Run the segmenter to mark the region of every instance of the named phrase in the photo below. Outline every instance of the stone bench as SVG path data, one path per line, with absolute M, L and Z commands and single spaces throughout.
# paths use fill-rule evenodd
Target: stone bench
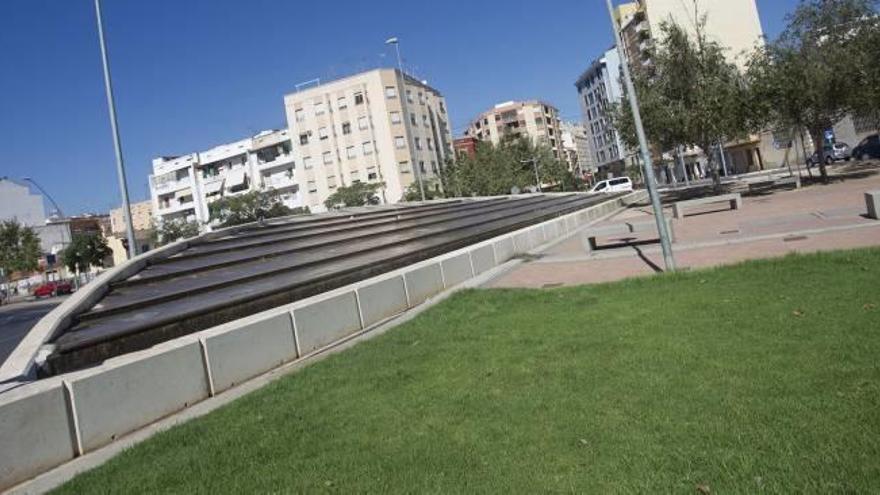
M 729 203 L 731 209 L 738 210 L 742 208 L 742 203 L 741 194 L 736 193 L 722 195 L 695 199 L 676 202 L 673 207 L 674 218 L 679 219 L 683 218 L 687 210 L 693 207 L 717 203 Z
M 657 232 L 657 224 L 655 219 L 635 222 L 627 222 L 616 224 L 597 227 L 589 228 L 584 231 L 584 248 L 588 255 L 599 248 L 596 241 L 597 237 L 605 237 L 630 234 L 648 231 Z M 664 217 L 670 237 L 671 242 L 675 242 L 675 235 L 672 223 L 670 218 Z
M 766 180 L 751 182 L 748 185 L 748 189 L 750 193 L 772 189 L 779 187 L 790 187 L 794 189 L 801 189 L 801 184 L 800 177 L 796 176 L 791 176 L 773 180 Z
M 872 219 L 880 220 L 880 189 L 875 191 L 870 191 L 864 193 L 867 211 L 867 216 Z

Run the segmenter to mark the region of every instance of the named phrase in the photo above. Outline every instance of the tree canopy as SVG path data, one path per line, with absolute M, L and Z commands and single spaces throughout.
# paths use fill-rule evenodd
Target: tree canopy
M 454 163 L 447 164 L 444 168 L 442 177 L 446 196 L 486 196 L 510 194 L 515 189 L 523 191 L 535 188 L 539 181 L 542 186 L 567 191 L 576 190 L 576 181 L 566 164 L 556 158 L 548 147 L 534 144 L 530 139 L 514 136 L 507 136 L 497 146 L 487 142 L 478 142 L 474 157 L 462 156 Z
M 378 191 L 384 187 L 384 183 L 375 183 L 355 182 L 348 186 L 337 187 L 336 191 L 327 198 L 324 203 L 326 208 L 330 209 L 346 207 L 354 207 L 378 204 L 380 200 L 377 194 Z
M 767 122 L 778 127 L 807 131 L 811 137 L 818 155 L 824 159 L 824 133 L 849 113 L 877 117 L 880 80 L 878 74 L 878 30 L 876 2 L 872 0 L 804 0 L 788 18 L 787 26 L 778 39 L 757 50 L 749 62 L 748 75 L 755 101 L 762 102 L 762 112 Z M 819 169 L 823 179 L 827 181 L 827 172 L 822 158 Z
M 64 265 L 72 272 L 87 272 L 91 266 L 99 267 L 103 267 L 104 261 L 107 257 L 112 255 L 112 251 L 108 246 L 104 238 L 97 234 L 92 233 L 88 234 L 75 234 L 70 244 L 61 252 L 61 259 Z
M 153 229 L 153 240 L 158 246 L 169 244 L 178 240 L 198 236 L 200 232 L 200 227 L 198 222 L 192 221 L 188 221 L 181 219 L 170 219 L 162 222 Z
M 277 191 L 271 190 L 267 191 L 253 191 L 240 195 L 224 197 L 209 204 L 209 217 L 211 221 L 217 221 L 222 227 L 226 227 L 265 220 L 266 219 L 303 213 L 308 213 L 308 209 L 292 209 L 283 204 Z
M 9 276 L 12 272 L 30 272 L 38 269 L 41 252 L 40 239 L 33 228 L 24 226 L 15 220 L 8 220 L 0 223 L 0 266 L 3 270 L 5 275 Z

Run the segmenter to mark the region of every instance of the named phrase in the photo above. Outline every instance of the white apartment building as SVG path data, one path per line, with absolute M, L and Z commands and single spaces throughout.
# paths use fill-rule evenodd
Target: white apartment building
M 421 176 L 425 187 L 439 187 L 438 175 L 447 158 L 452 158 L 451 128 L 445 100 L 439 91 L 395 69 L 376 69 L 318 85 L 286 95 L 284 100 L 295 160 L 301 166 L 297 177 L 303 187 L 302 203 L 313 211 L 324 211 L 324 202 L 337 188 L 361 181 L 385 183 L 379 194 L 383 203 L 395 203 L 401 200 L 407 188 Z
M 550 148 L 557 159 L 565 160 L 566 156 L 562 145 L 561 126 L 558 109 L 550 104 L 536 100 L 529 101 L 509 101 L 495 105 L 492 109 L 482 113 L 469 124 L 468 128 L 465 132 L 465 136 L 470 136 L 483 141 L 491 142 L 496 145 L 506 136 L 524 136 L 530 138 L 535 144 L 544 144 Z
M 578 123 L 562 121 L 561 125 L 562 141 L 562 146 L 565 151 L 570 170 L 582 177 L 592 172 L 595 166 L 591 150 L 588 132 L 584 126 Z
M 160 157 L 153 160 L 153 173 L 150 177 L 152 212 L 157 223 L 170 220 L 196 221 L 203 224 L 209 221 L 209 204 L 222 197 L 238 195 L 257 190 L 277 190 L 285 206 L 293 208 L 303 206 L 296 175 L 296 167 L 288 130 L 268 130 L 246 139 L 218 146 L 208 150 L 175 157 Z

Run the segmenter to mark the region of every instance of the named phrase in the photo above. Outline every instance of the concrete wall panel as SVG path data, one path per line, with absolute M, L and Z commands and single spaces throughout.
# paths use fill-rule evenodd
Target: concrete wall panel
M 489 270 L 496 266 L 493 249 L 491 245 L 487 245 L 471 251 L 471 255 L 475 273 L 479 274 Z
M 304 355 L 321 348 L 361 330 L 361 325 L 355 293 L 352 291 L 293 310 L 298 345 L 300 354 Z
M 151 355 L 144 356 L 137 354 L 125 356 L 115 364 L 100 367 L 93 372 L 70 382 L 75 403 L 83 449 L 87 452 L 109 443 L 119 436 L 135 430 L 208 397 L 208 385 L 199 343 L 195 341 L 169 344 L 165 349 L 150 349 Z
M 57 382 L 51 386 L 30 385 L 3 394 L 0 398 L 0 491 L 63 463 L 73 458 L 75 454 L 74 436 L 67 412 L 66 402 L 61 383 Z
M 404 312 L 407 308 L 406 290 L 402 276 L 396 276 L 358 289 L 358 294 L 365 327 L 372 325 L 387 318 Z
M 514 236 L 514 242 L 516 249 L 516 254 L 525 254 L 533 247 L 532 240 L 530 233 L 528 231 L 522 232 Z
M 283 313 L 265 319 L 227 330 L 217 334 L 204 338 L 215 394 L 255 376 L 259 375 L 297 357 L 292 323 L 289 313 Z
M 406 282 L 410 300 L 410 306 L 414 306 L 423 302 L 432 296 L 443 291 L 444 287 L 439 264 L 432 264 L 414 270 L 405 274 Z
M 455 257 L 443 261 L 442 265 L 445 283 L 447 288 L 455 286 L 473 277 L 473 273 L 469 256 L 466 252 Z
M 511 237 L 507 237 L 494 243 L 496 259 L 499 265 L 511 259 L 515 253 L 513 241 Z

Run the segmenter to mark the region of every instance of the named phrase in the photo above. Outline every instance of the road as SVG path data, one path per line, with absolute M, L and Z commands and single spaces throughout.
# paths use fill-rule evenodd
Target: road
M 65 299 L 58 297 L 49 300 L 17 303 L 4 306 L 0 306 L 0 363 L 3 363 L 29 331 L 37 322 L 41 318 Z

